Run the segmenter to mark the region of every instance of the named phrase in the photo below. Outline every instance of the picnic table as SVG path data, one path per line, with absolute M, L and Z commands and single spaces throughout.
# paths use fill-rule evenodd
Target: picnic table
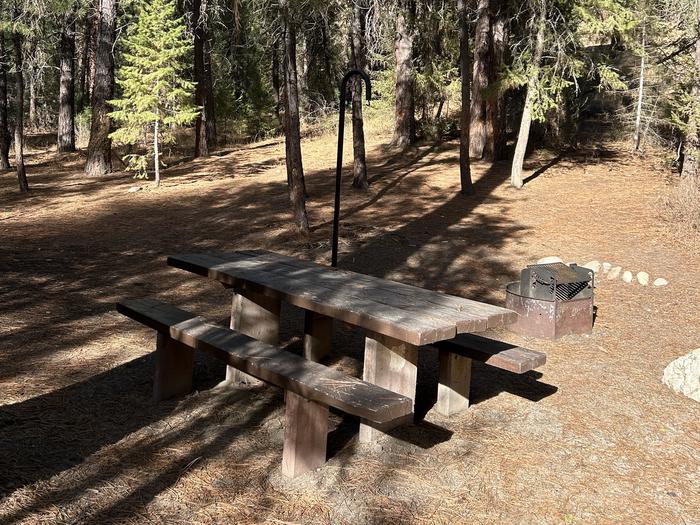
M 363 380 L 415 400 L 418 354 L 425 345 L 435 345 L 441 349 L 437 409 L 447 416 L 468 406 L 471 354 L 454 350 L 456 336 L 503 326 L 515 321 L 517 314 L 508 309 L 384 279 L 329 267 L 283 255 L 264 251 L 237 251 L 223 254 L 201 253 L 169 256 L 168 264 L 220 282 L 234 291 L 230 327 L 238 332 L 273 345 L 279 344 L 280 303 L 285 302 L 304 309 L 304 356 L 311 361 L 320 361 L 330 349 L 334 319 L 364 329 L 366 333 Z M 399 418 L 388 423 L 378 424 L 363 420 L 360 430 L 360 441 L 372 441 L 381 433 L 405 422 Z M 508 354 L 498 349 L 489 352 L 487 343 L 481 350 L 478 341 L 464 342 L 459 347 L 472 345 L 483 361 L 500 360 L 502 369 L 517 365 L 507 359 Z M 226 377 L 231 381 L 245 381 L 245 374 L 229 366 Z

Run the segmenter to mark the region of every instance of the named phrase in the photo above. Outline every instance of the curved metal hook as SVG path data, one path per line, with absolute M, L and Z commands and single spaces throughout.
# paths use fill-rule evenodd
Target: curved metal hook
M 331 266 L 336 268 L 337 264 L 338 240 L 338 230 L 340 201 L 341 179 L 344 131 L 345 113 L 347 90 L 347 83 L 352 76 L 359 75 L 364 81 L 366 90 L 366 98 L 368 105 L 371 99 L 371 82 L 367 73 L 358 69 L 351 69 L 342 79 L 340 85 L 340 97 L 339 120 L 337 157 L 335 199 L 333 225 L 332 248 L 332 255 Z

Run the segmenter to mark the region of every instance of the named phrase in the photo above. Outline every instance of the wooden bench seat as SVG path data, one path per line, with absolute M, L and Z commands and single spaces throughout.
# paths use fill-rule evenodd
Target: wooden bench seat
M 435 343 L 431 345 L 439 350 L 439 362 L 440 360 L 438 395 L 436 406 L 437 411 L 446 416 L 452 415 L 468 407 L 472 360 L 483 362 L 488 365 L 518 374 L 522 374 L 535 369 L 545 364 L 546 360 L 545 354 L 508 343 L 471 334 L 461 334 L 452 339 Z
M 285 435 L 282 468 L 284 474 L 291 478 L 325 464 L 329 406 L 379 425 L 410 416 L 412 412 L 412 399 L 363 381 L 224 327 L 212 324 L 202 318 L 164 302 L 152 299 L 137 299 L 120 302 L 116 307 L 119 312 L 157 331 L 156 366 L 154 397 L 158 400 L 177 395 L 183 395 L 191 391 L 195 349 L 207 351 L 230 366 L 285 390 Z

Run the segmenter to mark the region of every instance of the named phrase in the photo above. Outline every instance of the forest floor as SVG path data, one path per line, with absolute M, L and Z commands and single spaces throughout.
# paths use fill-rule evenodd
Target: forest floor
M 333 415 L 327 466 L 292 481 L 282 478 L 283 399 L 280 389 L 263 386 L 235 389 L 212 388 L 223 376 L 222 366 L 199 357 L 193 394 L 181 400 L 151 403 L 154 333 L 114 312 L 114 303 L 129 296 L 156 296 L 225 323 L 231 294 L 208 280 L 166 266 L 167 253 L 263 248 L 328 263 L 336 140 L 331 136 L 306 140 L 303 145 L 312 234 L 301 240 L 290 223 L 282 141 L 274 140 L 247 145 L 167 169 L 160 190 L 121 172 L 101 179 L 82 176 L 82 155 L 35 149 L 28 156 L 29 196 L 18 195 L 14 172 L 0 174 L 0 393 L 0 523 L 107 523 L 492 524 L 700 524 L 700 404 L 672 392 L 660 382 L 666 364 L 700 345 L 700 253 L 680 239 L 676 225 L 660 219 L 661 200 L 673 191 L 670 173 L 657 156 L 630 156 L 625 145 L 595 141 L 570 154 L 538 153 L 526 161 L 526 173 L 534 175 L 521 191 L 508 187 L 509 163 L 474 164 L 475 197 L 458 194 L 458 143 L 425 144 L 401 155 L 384 148 L 385 136 L 368 143 L 370 192 L 353 191 L 344 179 L 340 267 L 503 305 L 505 283 L 518 278 L 520 268 L 550 254 L 581 263 L 596 259 L 668 279 L 668 287 L 654 287 L 600 279 L 596 292 L 597 318 L 592 335 L 544 341 L 499 334 L 510 341 L 547 353 L 547 365 L 521 377 L 475 363 L 470 410 L 454 418 L 441 418 L 433 412 L 436 354 L 422 353 L 417 411 L 427 412 L 424 421 L 375 447 L 356 443 L 357 420 Z M 360 373 L 364 334 L 347 326 L 337 327 L 329 364 Z M 292 351 L 300 351 L 301 312 L 284 307 L 283 344 Z

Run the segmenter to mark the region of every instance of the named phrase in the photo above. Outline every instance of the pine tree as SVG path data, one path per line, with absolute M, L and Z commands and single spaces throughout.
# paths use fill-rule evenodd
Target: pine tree
M 116 110 L 109 114 L 120 126 L 110 136 L 115 140 L 124 144 L 135 144 L 152 138 L 155 179 L 156 187 L 160 183 L 159 160 L 159 144 L 174 141 L 172 132 L 175 127 L 190 124 L 197 118 L 200 110 L 191 103 L 191 95 L 196 85 L 183 77 L 193 51 L 193 45 L 185 34 L 185 26 L 182 18 L 176 18 L 175 0 L 151 0 L 140 5 L 136 24 L 133 31 L 124 41 L 124 65 L 119 69 L 116 82 L 123 89 L 122 97 L 109 102 Z M 147 155 L 130 155 L 129 168 L 138 172 L 137 176 L 145 176 Z

